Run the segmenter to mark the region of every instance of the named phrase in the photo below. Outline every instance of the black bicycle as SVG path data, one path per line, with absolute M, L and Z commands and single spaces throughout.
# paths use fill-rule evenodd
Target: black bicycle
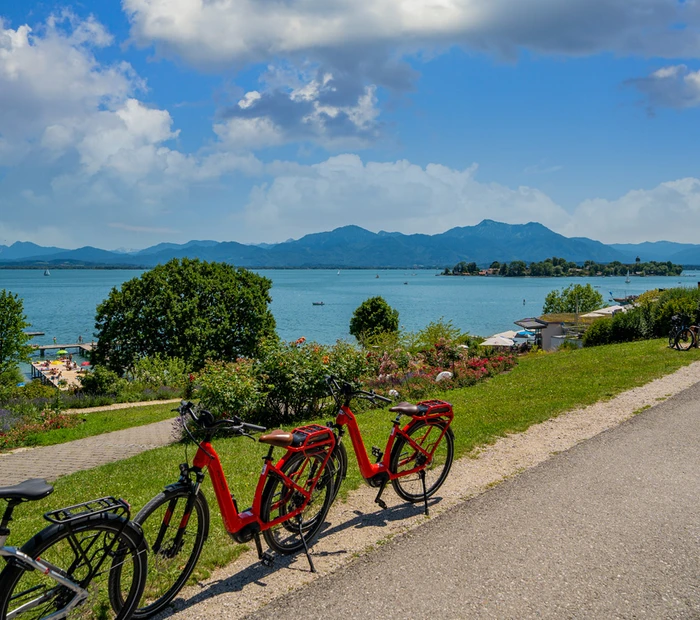
M 697 326 L 688 325 L 687 319 L 680 315 L 674 315 L 671 319 L 671 329 L 669 333 L 669 347 L 681 350 L 688 350 L 696 345 L 696 334 Z
M 147 571 L 147 549 L 141 529 L 130 521 L 130 507 L 124 500 L 106 497 L 48 512 L 43 516 L 51 524 L 35 535 L 19 549 L 5 544 L 10 532 L 8 527 L 14 510 L 21 503 L 43 499 L 53 492 L 53 487 L 41 479 L 32 479 L 13 486 L 0 487 L 0 499 L 8 502 L 0 523 L 0 555 L 8 561 L 0 576 L 0 620 L 21 620 L 95 618 L 107 620 L 126 620 L 130 618 L 143 592 Z M 108 578 L 119 568 L 119 579 Z

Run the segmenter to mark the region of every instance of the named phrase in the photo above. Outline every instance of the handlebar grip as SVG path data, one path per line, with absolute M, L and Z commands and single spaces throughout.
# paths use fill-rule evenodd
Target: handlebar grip
M 242 425 L 245 429 L 257 432 L 263 432 L 267 430 L 267 428 L 265 427 L 244 422 Z
M 381 401 L 389 403 L 393 402 L 391 399 L 377 394 L 375 394 L 374 397 L 375 398 Z

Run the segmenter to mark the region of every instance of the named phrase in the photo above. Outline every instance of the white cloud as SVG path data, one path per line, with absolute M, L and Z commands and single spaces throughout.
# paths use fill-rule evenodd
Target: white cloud
M 577 207 L 569 224 L 559 232 L 572 236 L 587 236 L 607 243 L 622 242 L 633 243 L 666 239 L 680 242 L 697 243 L 700 229 L 696 223 L 700 220 L 700 178 L 686 178 L 663 183 L 649 190 L 634 190 L 615 200 L 596 199 L 586 200 Z
M 59 136 L 61 126 L 68 129 L 77 121 L 99 109 L 123 100 L 131 93 L 142 88 L 143 84 L 126 62 L 103 67 L 95 59 L 92 49 L 108 44 L 111 39 L 102 26 L 92 19 L 80 22 L 63 18 L 52 18 L 35 33 L 27 24 L 14 29 L 7 28 L 0 22 L 0 137 L 6 144 L 2 151 L 15 150 L 15 161 L 25 153 L 28 145 L 40 138 L 46 128 L 57 126 L 46 138 L 51 147 L 68 138 L 65 132 Z
M 214 130 L 226 148 L 255 150 L 293 141 L 312 141 L 328 148 L 361 148 L 377 137 L 379 130 L 376 86 L 359 84 L 357 80 L 349 80 L 321 70 L 299 70 L 290 66 L 280 67 L 270 66 L 260 79 L 262 89 L 247 92 L 236 104 L 221 113 L 224 120 L 215 124 Z
M 155 45 L 163 54 L 175 54 L 195 65 L 208 67 L 233 63 L 262 61 L 281 56 L 298 54 L 319 57 L 329 50 L 365 49 L 392 46 L 413 50 L 433 46 L 463 45 L 470 48 L 510 54 L 521 48 L 552 54 L 588 54 L 608 50 L 626 54 L 676 56 L 700 53 L 697 31 L 693 28 L 679 29 L 672 27 L 679 23 L 698 25 L 698 8 L 695 2 L 678 2 L 674 0 L 453 0 L 298 0 L 294 2 L 273 2 L 262 0 L 219 0 L 212 2 L 197 0 L 123 0 L 123 6 L 131 21 L 133 38 L 142 45 Z
M 275 170 L 278 174 L 271 183 L 257 186 L 253 190 L 243 218 L 247 229 L 261 241 L 279 240 L 349 224 L 357 224 L 373 230 L 399 230 L 406 233 L 438 233 L 453 227 L 474 224 L 486 218 L 515 223 L 538 221 L 557 229 L 563 226 L 570 220 L 565 211 L 539 190 L 526 187 L 512 189 L 502 185 L 481 183 L 476 180 L 476 165 L 464 170 L 455 170 L 439 164 L 430 164 L 423 168 L 407 161 L 363 163 L 357 155 L 338 155 L 313 166 L 293 166 L 285 172 L 278 163 Z
M 700 70 L 692 71 L 685 65 L 681 64 L 663 67 L 653 72 L 647 77 L 628 80 L 627 84 L 636 88 L 645 95 L 649 102 L 650 110 L 658 106 L 677 108 L 687 108 L 700 106 Z
M 660 239 L 696 243 L 700 229 L 700 179 L 688 178 L 664 183 L 652 188 L 632 191 L 616 199 L 593 199 L 584 201 L 569 213 L 541 191 L 532 187 L 511 188 L 500 184 L 479 182 L 477 165 L 459 171 L 439 164 L 430 164 L 423 168 L 404 160 L 393 162 L 363 162 L 357 155 L 334 156 L 318 164 L 309 166 L 280 162 L 268 166 L 267 172 L 274 176 L 271 182 L 254 186 L 244 213 L 233 216 L 237 230 L 244 235 L 237 238 L 253 241 L 278 241 L 353 223 L 374 231 L 382 230 L 432 234 L 457 226 L 474 225 L 486 218 L 514 224 L 536 221 L 566 236 L 584 236 L 607 243 L 652 241 Z

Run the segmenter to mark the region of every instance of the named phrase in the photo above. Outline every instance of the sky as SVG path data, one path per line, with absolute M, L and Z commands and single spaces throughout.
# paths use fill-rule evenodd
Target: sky
M 374 231 L 433 234 L 489 219 L 514 224 L 536 221 L 566 236 L 585 236 L 612 244 L 658 240 L 700 243 L 700 0 L 122 0 L 55 3 L 30 0 L 0 0 L 0 245 L 23 241 L 69 248 L 141 249 L 160 242 L 182 243 L 194 239 L 271 243 L 352 224 Z

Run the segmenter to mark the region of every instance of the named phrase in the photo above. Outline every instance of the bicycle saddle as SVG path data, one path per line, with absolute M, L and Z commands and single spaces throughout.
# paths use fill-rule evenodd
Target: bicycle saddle
M 271 445 L 277 447 L 289 447 L 294 441 L 294 437 L 293 433 L 284 431 L 280 429 L 276 429 L 265 435 L 259 436 L 259 442 Z
M 407 402 L 402 402 L 390 408 L 389 411 L 399 413 L 406 415 L 415 416 L 420 415 L 425 412 L 425 408 L 421 409 L 419 405 L 412 404 Z
M 53 492 L 54 488 L 43 479 L 30 479 L 16 485 L 4 487 L 0 487 L 0 499 L 27 501 L 32 501 L 41 499 L 47 496 Z

